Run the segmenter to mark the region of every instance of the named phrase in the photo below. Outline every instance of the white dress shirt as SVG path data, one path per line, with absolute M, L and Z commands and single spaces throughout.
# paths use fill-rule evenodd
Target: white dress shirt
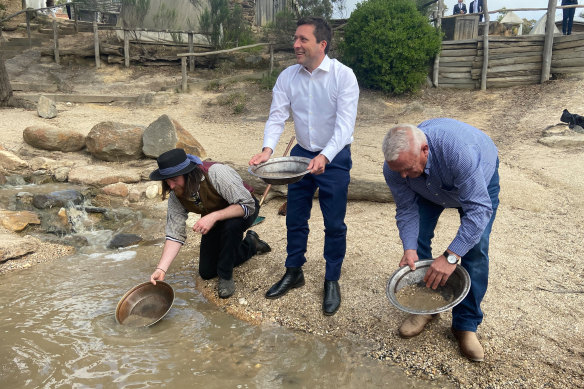
M 280 136 L 284 129 L 284 124 L 292 111 L 297 141 L 300 146 L 307 150 L 315 152 L 319 151 L 330 161 L 347 145 L 353 141 L 353 134 L 357 111 L 359 92 L 357 80 L 352 70 L 335 59 L 325 56 L 319 67 L 310 73 L 302 65 L 298 64 L 286 68 L 279 76 L 274 87 L 270 114 L 265 126 L 263 147 L 268 147 L 274 150 Z

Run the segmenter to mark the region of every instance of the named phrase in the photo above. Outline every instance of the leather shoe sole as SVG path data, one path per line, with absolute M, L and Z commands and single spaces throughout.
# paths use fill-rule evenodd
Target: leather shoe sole
M 416 314 L 410 314 L 404 321 L 398 331 L 401 338 L 408 339 L 414 337 L 418 335 L 424 330 L 425 326 L 433 320 L 439 317 L 439 314 L 424 314 L 420 315 Z
M 464 356 L 471 361 L 480 362 L 484 360 L 484 350 L 478 339 L 475 332 L 469 331 L 462 331 L 456 330 L 452 328 L 451 330 L 459 345 L 459 349 Z

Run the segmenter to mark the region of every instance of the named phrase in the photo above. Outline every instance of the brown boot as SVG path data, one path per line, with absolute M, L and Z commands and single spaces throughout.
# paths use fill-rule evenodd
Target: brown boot
M 453 329 L 452 328 L 452 332 L 457 340 L 459 345 L 460 350 L 463 355 L 470 360 L 474 361 L 479 362 L 484 360 L 484 352 L 483 348 L 478 339 L 475 332 L 469 331 L 461 331 Z
M 410 338 L 419 335 L 427 324 L 434 319 L 439 317 L 439 314 L 412 314 L 407 317 L 399 328 L 399 335 L 403 338 Z

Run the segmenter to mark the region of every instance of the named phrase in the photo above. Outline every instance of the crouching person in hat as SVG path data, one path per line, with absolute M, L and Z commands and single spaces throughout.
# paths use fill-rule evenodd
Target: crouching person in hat
M 259 204 L 239 175 L 229 166 L 219 163 L 207 161 L 203 162 L 197 157 L 186 153 L 183 149 L 174 149 L 160 155 L 157 160 L 159 168 L 150 174 L 150 179 L 162 181 L 162 196 L 163 200 L 168 196 L 166 239 L 160 261 L 150 279 L 153 284 L 164 279 L 169 267 L 186 239 L 186 222 L 189 212 L 200 214 L 201 218 L 193 225 L 193 231 L 202 234 L 200 247 L 199 274 L 204 279 L 210 279 L 218 276 L 218 294 L 220 298 L 228 298 L 234 293 L 233 268 L 243 263 L 257 253 L 261 254 L 271 251 L 269 245 L 260 239 L 254 231 L 248 230 L 244 239 L 243 234 L 253 223 L 259 212 Z

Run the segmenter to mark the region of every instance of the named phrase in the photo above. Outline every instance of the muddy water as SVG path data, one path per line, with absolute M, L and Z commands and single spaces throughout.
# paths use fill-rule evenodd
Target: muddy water
M 332 342 L 275 326 L 253 326 L 229 316 L 205 300 L 194 288 L 195 270 L 187 265 L 188 259 L 180 255 L 173 264 L 173 272 L 165 279 L 175 290 L 175 302 L 166 317 L 152 327 L 136 328 L 116 324 L 114 314 L 117 303 L 124 293 L 132 287 L 147 280 L 161 250 L 161 246 L 138 246 L 120 250 L 105 249 L 113 231 L 85 232 L 92 246 L 83 248 L 75 255 L 8 274 L 0 278 L 0 388 L 102 388 L 199 387 L 205 385 L 210 388 L 305 388 L 322 387 L 359 388 L 367 387 L 416 388 L 432 387 L 429 383 L 408 378 L 401 370 L 367 357 L 368 346 L 345 339 Z

